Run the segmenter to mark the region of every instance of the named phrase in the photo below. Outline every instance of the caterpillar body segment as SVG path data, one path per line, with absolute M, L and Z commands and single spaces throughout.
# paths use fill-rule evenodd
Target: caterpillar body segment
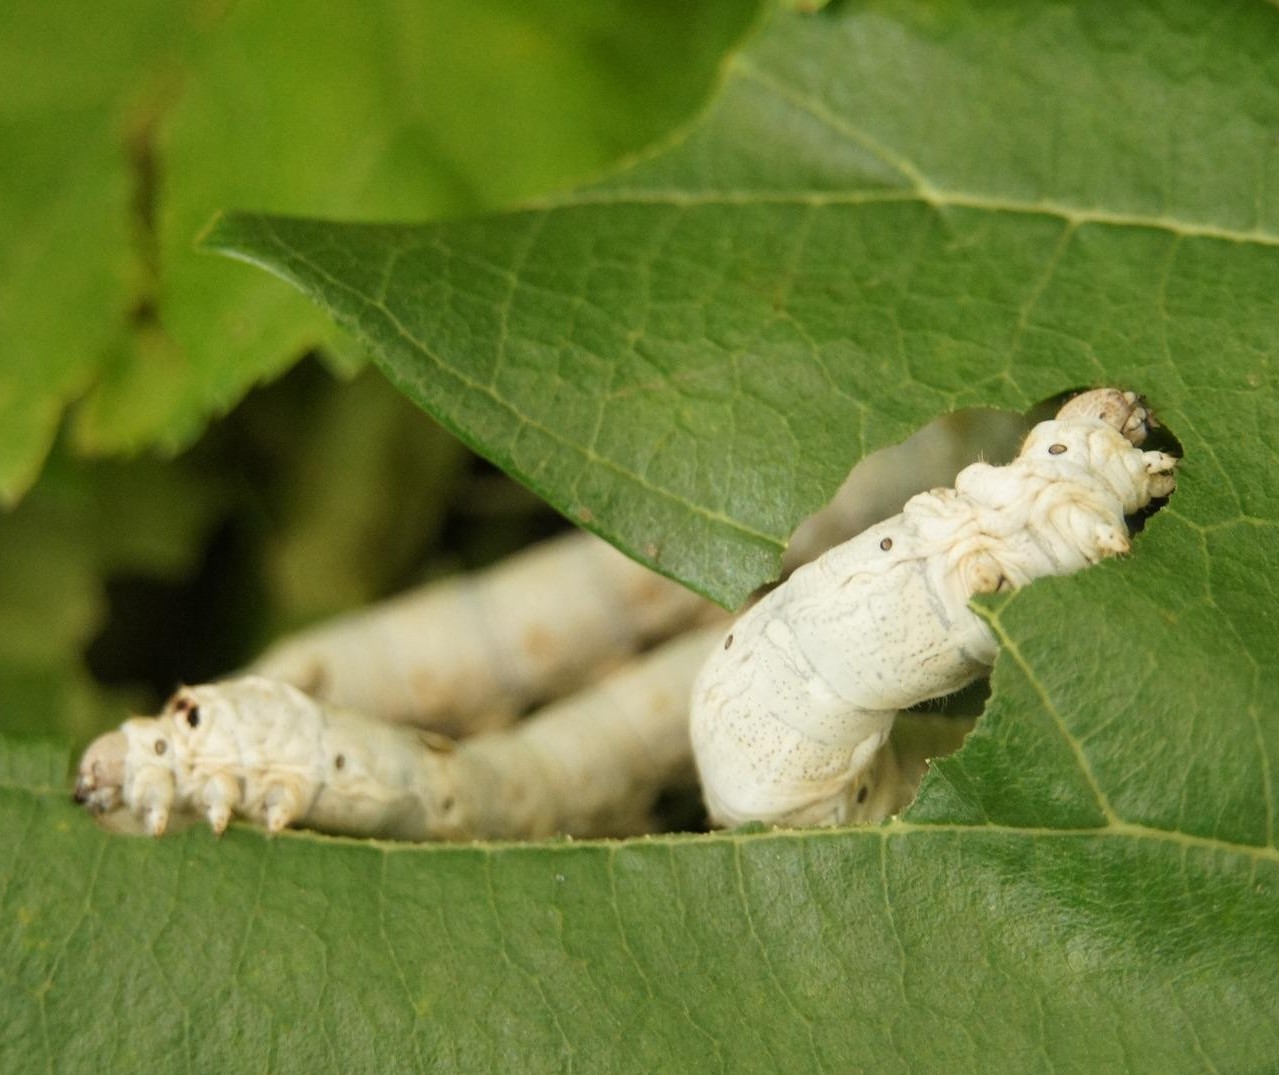
M 880 523 L 800 569 L 734 623 L 699 675 L 692 693 L 691 735 L 703 791 L 713 822 L 730 826 L 753 820 L 780 825 L 825 825 L 870 819 L 865 781 L 873 775 L 898 710 L 956 691 L 988 671 L 998 650 L 991 631 L 967 604 L 975 593 L 1017 588 L 1041 576 L 1069 574 L 1129 548 L 1125 516 L 1174 491 L 1176 458 L 1139 449 L 1151 421 L 1136 395 L 1103 388 L 1070 401 L 1056 419 L 1034 427 L 1015 461 L 1004 468 L 977 463 L 960 471 L 953 489 L 936 489 L 910 499 L 900 515 Z
M 287 682 L 328 703 L 459 736 L 506 726 L 534 705 L 569 692 L 648 645 L 687 628 L 708 614 L 711 604 L 685 588 L 650 571 L 587 532 L 575 531 L 550 539 L 478 574 L 450 578 L 303 632 L 271 647 L 248 671 Z
M 734 624 L 695 682 L 692 696 L 691 735 L 708 810 L 717 824 L 734 825 L 753 820 L 798 826 L 854 821 L 858 778 L 879 755 L 900 709 L 956 691 L 989 671 L 998 647 L 986 624 L 967 609 L 968 594 L 955 575 L 969 569 L 970 557 L 920 556 L 897 518 L 881 523 L 799 570 Z
M 175 814 L 202 814 L 219 834 L 235 816 L 262 824 L 273 833 L 294 825 L 335 833 L 406 840 L 526 839 L 563 833 L 578 836 L 628 835 L 645 831 L 653 803 L 664 788 L 694 782 L 687 726 L 687 687 L 720 632 L 719 626 L 692 631 L 515 727 L 459 741 L 318 702 L 289 684 L 255 675 L 182 689 L 157 718 L 135 718 L 95 741 L 81 760 L 75 797 L 100 814 L 122 808 L 140 818 L 147 832 L 162 834 Z
M 468 758 L 473 834 L 490 838 L 523 839 L 562 834 L 577 836 L 629 836 L 652 831 L 652 806 L 660 793 L 670 788 L 696 786 L 688 722 L 688 691 L 694 677 L 722 633 L 722 623 L 689 631 L 637 659 L 578 694 L 554 703 L 508 732 L 462 741 L 457 751 Z

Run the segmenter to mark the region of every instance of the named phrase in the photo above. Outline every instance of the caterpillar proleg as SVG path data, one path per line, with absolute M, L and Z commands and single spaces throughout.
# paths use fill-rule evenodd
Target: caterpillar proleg
M 696 679 L 691 704 L 691 735 L 703 792 L 713 822 L 730 826 L 753 820 L 788 827 L 874 820 L 885 815 L 871 787 L 897 711 L 958 690 L 989 671 L 998 649 L 991 631 L 967 604 L 974 594 L 1018 588 L 1039 577 L 1071 573 L 1129 549 L 1126 517 L 1174 491 L 1176 459 L 1166 453 L 1140 450 L 1152 420 L 1135 393 L 1103 388 L 1076 397 L 1029 433 L 1016 460 L 1004 468 L 976 463 L 961 471 L 952 487 L 913 496 L 899 515 L 874 526 L 801 568 L 733 624 Z

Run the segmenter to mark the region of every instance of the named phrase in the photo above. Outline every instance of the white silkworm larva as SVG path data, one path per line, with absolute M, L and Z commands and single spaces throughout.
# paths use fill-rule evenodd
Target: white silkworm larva
M 703 627 L 665 644 L 567 700 L 549 706 L 514 728 L 459 741 L 319 703 L 293 686 L 257 675 L 181 689 L 157 718 L 134 718 L 91 743 L 79 766 L 75 798 L 100 814 L 124 808 L 141 818 L 148 833 L 163 834 L 173 814 L 201 813 L 220 834 L 234 815 L 259 822 L 275 833 L 292 824 L 333 833 L 411 840 L 526 839 L 561 833 L 578 836 L 627 835 L 647 830 L 652 803 L 665 788 L 694 781 L 687 725 L 687 687 L 722 629 Z
M 438 581 L 364 611 L 340 617 L 275 644 L 247 671 L 293 684 L 324 702 L 458 736 L 505 726 L 534 705 L 566 693 L 645 646 L 672 635 L 706 617 L 712 605 L 682 586 L 659 576 L 587 532 L 573 531 L 539 544 L 483 572 Z
M 997 651 L 994 635 L 968 604 L 973 594 L 1020 587 L 1039 577 L 1071 573 L 1129 549 L 1126 517 L 1174 490 L 1176 458 L 1140 448 L 1152 420 L 1136 394 L 1103 388 L 1078 396 L 1029 433 L 1016 460 L 1003 468 L 977 463 L 959 472 L 953 489 L 935 489 L 910 499 L 902 511 L 801 568 L 734 623 L 697 677 L 692 696 L 690 737 L 711 820 L 726 827 L 752 820 L 789 827 L 878 820 L 897 807 L 883 790 L 885 768 L 893 764 L 882 749 L 899 710 L 956 691 L 989 671 Z

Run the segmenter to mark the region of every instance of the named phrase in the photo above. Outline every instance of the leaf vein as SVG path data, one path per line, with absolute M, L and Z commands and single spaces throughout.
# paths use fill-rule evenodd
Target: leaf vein
M 333 276 L 288 243 L 275 231 L 272 236 L 287 257 L 308 268 L 335 288 L 346 292 L 383 319 L 405 344 L 466 389 L 489 400 L 512 416 L 518 428 L 529 428 L 581 458 L 584 464 L 609 471 L 655 497 L 672 502 L 689 513 L 757 542 L 762 543 L 780 552 L 785 546 L 784 539 L 749 526 L 726 514 L 690 501 L 649 480 L 639 473 L 570 439 L 543 422 L 539 422 L 520 410 L 493 387 L 480 383 L 446 362 L 413 335 L 386 305 Z

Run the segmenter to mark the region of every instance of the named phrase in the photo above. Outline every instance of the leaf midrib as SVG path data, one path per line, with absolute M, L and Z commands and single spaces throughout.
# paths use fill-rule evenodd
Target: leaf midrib
M 676 189 L 639 192 L 624 189 L 594 190 L 526 202 L 501 216 L 601 206 L 611 207 L 642 206 L 683 208 L 772 206 L 859 207 L 893 204 L 914 204 L 942 212 L 952 208 L 1013 215 L 1049 217 L 1072 227 L 1095 225 L 1165 232 L 1178 238 L 1204 238 L 1255 246 L 1279 247 L 1279 235 L 1257 229 L 1247 231 L 1187 221 L 1178 218 L 1077 207 L 1054 200 L 1022 201 L 985 195 L 938 190 L 925 194 L 915 191 L 873 190 L 832 191 L 799 189 L 767 192 L 734 190 L 716 190 L 694 193 Z M 435 227 L 428 222 L 407 227 Z
M 890 149 L 815 99 L 768 75 L 741 53 L 730 62 L 731 70 L 767 89 L 780 99 L 808 114 L 845 142 L 866 150 L 900 175 L 910 188 L 831 192 L 795 190 L 771 192 L 715 190 L 692 194 L 676 190 L 648 192 L 641 196 L 625 190 L 626 171 L 611 177 L 600 187 L 526 202 L 521 209 L 544 210 L 596 205 L 748 206 L 752 205 L 860 206 L 893 203 L 916 203 L 936 210 L 959 209 L 1058 218 L 1071 227 L 1093 224 L 1167 232 L 1178 237 L 1208 238 L 1256 246 L 1279 246 L 1279 235 L 1259 228 L 1243 230 L 1181 220 L 1176 217 L 1118 212 L 1097 208 L 1083 208 L 1051 199 L 1028 201 L 950 190 L 935 185 L 909 158 Z

